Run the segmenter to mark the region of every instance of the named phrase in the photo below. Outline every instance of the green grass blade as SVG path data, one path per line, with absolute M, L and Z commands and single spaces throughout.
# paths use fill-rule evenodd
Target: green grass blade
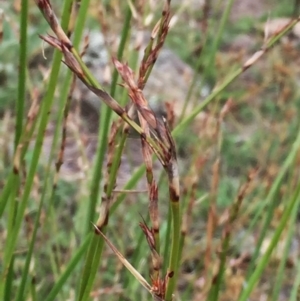
M 271 301 L 274 301 L 279 300 L 280 291 L 281 289 L 285 274 L 285 269 L 290 250 L 293 237 L 295 233 L 295 231 L 297 215 L 299 211 L 299 201 L 298 203 L 293 211 L 291 216 L 290 223 L 287 236 L 286 239 L 285 245 L 278 269 L 277 275 L 273 290 Z
M 78 301 L 83 301 L 88 299 L 94 280 L 96 273 L 98 269 L 102 253 L 104 243 L 104 239 L 100 239 L 100 236 L 93 234 L 92 240 L 91 240 L 84 268 L 82 275 L 82 280 L 79 295 Z
M 15 140 L 15 150 L 17 146 L 23 129 L 24 110 L 26 95 L 26 81 L 27 59 L 27 32 L 28 10 L 28 0 L 22 0 L 21 3 L 20 26 L 20 43 L 19 64 L 19 68 L 18 89 L 18 93 L 16 109 L 16 119 Z
M 298 134 L 290 152 L 283 164 L 266 198 L 265 204 L 268 204 L 269 206 L 267 213 L 263 221 L 263 225 L 258 239 L 254 253 L 252 257 L 250 265 L 248 271 L 248 276 L 251 274 L 258 256 L 263 241 L 270 223 L 271 222 L 276 205 L 276 195 L 280 188 L 285 176 L 289 169 L 292 165 L 298 153 L 300 146 L 300 128 Z M 261 216 L 263 209 L 261 206 L 259 211 L 258 211 L 253 219 L 255 221 Z M 250 225 L 250 229 L 253 227 Z
M 3 300 L 12 300 L 12 289 L 13 285 L 14 273 L 13 269 L 15 256 L 13 256 L 10 263 L 9 269 L 8 269 L 6 281 L 5 285 L 4 298 Z
M 171 271 L 175 274 L 170 278 L 169 278 L 167 286 L 165 299 L 168 301 L 172 300 L 173 298 L 172 296 L 175 290 L 176 285 L 176 281 L 178 277 L 178 271 L 179 267 L 178 266 L 180 247 L 180 231 L 181 223 L 179 205 L 179 201 L 177 201 L 171 200 L 172 223 L 172 241 L 169 265 L 168 267 L 168 271 Z
M 291 294 L 289 300 L 290 301 L 297 301 L 299 300 L 299 296 L 300 280 L 300 259 L 298 259 L 296 270 L 296 276 L 295 280 L 293 284 L 293 289 L 292 287 Z
M 291 198 L 284 211 L 278 226 L 276 230 L 266 251 L 262 257 L 258 262 L 246 285 L 239 298 L 238 301 L 246 301 L 249 297 L 254 288 L 258 281 L 264 269 L 269 262 L 271 257 L 272 252 L 278 243 L 279 239 L 291 216 L 293 210 L 298 207 L 300 200 L 300 195 L 299 197 L 300 189 L 299 183 L 293 197 Z
M 58 294 L 62 289 L 67 280 L 68 280 L 74 271 L 74 270 L 79 263 L 82 259 L 87 250 L 89 245 L 92 238 L 92 235 L 88 235 L 83 242 L 72 258 L 69 262 L 66 268 L 60 276 L 60 277 L 55 284 L 46 298 L 45 301 L 55 301 Z

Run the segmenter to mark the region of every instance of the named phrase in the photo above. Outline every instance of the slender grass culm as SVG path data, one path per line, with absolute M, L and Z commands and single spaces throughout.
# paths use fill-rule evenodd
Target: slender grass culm
M 11 27 L 19 40 L 17 76 L 12 80 L 6 73 L 4 60 L 0 64 L 0 90 L 4 83 L 15 81 L 13 120 L 0 120 L 1 159 L 0 166 L 0 208 L 0 260 L 0 301 L 112 300 L 199 301 L 299 300 L 300 272 L 299 250 L 295 250 L 300 202 L 299 165 L 300 134 L 299 121 L 292 118 L 299 115 L 299 94 L 294 85 L 299 76 L 296 65 L 291 72 L 284 64 L 299 54 L 293 36 L 286 35 L 300 20 L 294 16 L 273 31 L 265 24 L 264 39 L 259 31 L 256 37 L 261 45 L 257 51 L 241 53 L 234 48 L 234 59 L 222 56 L 231 43 L 226 38 L 232 27 L 231 12 L 238 1 L 203 1 L 203 6 L 194 8 L 194 1 L 161 1 L 19 0 L 0 8 L 0 55 L 6 46 L 7 27 Z M 103 83 L 86 59 L 92 43 L 90 32 L 99 27 L 109 56 Z M 90 105 L 81 94 L 78 103 L 74 103 L 79 86 L 97 97 L 97 132 L 84 130 L 83 121 L 90 125 L 95 121 L 79 112 Z M 188 78 L 185 94 L 178 111 L 171 90 L 176 91 L 176 73 L 166 67 L 169 61 Z M 248 89 L 230 85 L 255 65 L 263 71 L 260 79 L 245 76 Z M 179 61 L 171 62 L 172 54 L 163 55 L 165 43 L 169 49 L 174 44 L 180 46 L 179 52 L 189 66 L 187 74 Z M 152 89 L 151 79 L 164 86 L 164 77 L 171 77 L 170 94 L 157 96 Z M 78 159 L 79 177 L 69 182 L 64 177 L 64 169 Z M 267 75 L 267 54 L 275 50 L 272 76 Z M 68 148 L 74 142 L 78 144 L 79 156 L 70 153 Z M 10 148 L 11 153 L 5 154 L 5 138 L 12 135 Z M 252 113 L 256 120 L 245 124 L 246 132 L 241 125 Z M 184 29 L 183 35 L 193 46 L 181 42 L 180 26 Z M 256 99 L 262 89 L 268 90 L 263 101 Z M 251 108 L 245 108 L 247 93 L 251 96 Z M 156 73 L 159 63 L 164 67 L 158 71 L 164 76 L 162 80 Z M 153 103 L 165 106 L 163 115 Z M 7 8 L 18 15 L 16 24 Z M 246 22 L 232 32 L 243 32 Z M 250 28 L 251 34 L 259 28 L 254 23 Z M 175 26 L 182 16 L 186 23 Z M 139 29 L 145 30 L 141 43 Z M 286 39 L 281 46 L 279 41 L 284 35 Z M 264 126 L 267 131 L 259 141 Z M 94 139 L 95 145 L 89 145 L 89 139 Z M 250 152 L 257 148 L 256 157 Z

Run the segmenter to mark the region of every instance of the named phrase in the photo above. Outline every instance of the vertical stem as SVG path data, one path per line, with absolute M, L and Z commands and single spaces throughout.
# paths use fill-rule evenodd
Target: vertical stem
M 268 263 L 270 259 L 272 252 L 277 244 L 284 229 L 291 216 L 291 215 L 297 204 L 299 204 L 300 200 L 299 191 L 300 193 L 300 183 L 298 186 L 293 197 L 291 199 L 287 205 L 277 228 L 274 234 L 266 251 L 262 257 L 258 262 L 254 271 L 252 272 L 248 282 L 246 284 L 245 288 L 242 292 L 240 297 L 239 297 L 238 301 L 244 301 L 248 300 L 250 294 L 253 290 L 261 275 L 264 269 Z
M 166 295 L 165 297 L 166 301 L 170 301 L 172 300 L 172 296 L 176 286 L 176 282 L 178 277 L 178 265 L 180 245 L 180 218 L 179 201 L 177 200 L 171 200 L 172 222 L 172 241 L 170 258 L 168 270 L 169 274 L 171 272 L 175 273 L 169 278 L 167 285 Z
M 180 197 L 180 186 L 178 172 L 178 168 L 176 160 L 176 155 L 177 154 L 173 153 L 173 159 L 169 163 L 166 169 L 168 176 L 169 188 L 170 204 L 172 216 L 172 238 L 171 251 L 169 259 L 168 276 L 168 280 L 166 289 L 165 300 L 168 301 L 172 301 L 175 289 L 178 276 L 179 265 L 178 264 L 179 260 L 180 246 L 180 234 L 181 222 L 180 205 L 179 201 Z M 170 146 L 175 148 L 175 145 Z
M 72 273 L 74 273 L 74 270 L 77 265 L 82 258 L 88 248 L 90 242 L 92 238 L 92 235 L 88 235 L 82 243 L 74 255 L 72 259 L 71 259 L 58 280 L 54 285 L 44 301 L 52 301 L 57 300 L 56 297 L 61 290 L 62 290 L 63 286 L 67 280 L 68 280 Z
M 20 42 L 19 65 L 18 89 L 17 105 L 16 106 L 16 122 L 15 141 L 14 146 L 17 147 L 22 131 L 24 113 L 24 109 L 26 94 L 26 80 L 27 58 L 27 30 L 28 8 L 28 0 L 22 0 L 21 4 L 20 27 Z

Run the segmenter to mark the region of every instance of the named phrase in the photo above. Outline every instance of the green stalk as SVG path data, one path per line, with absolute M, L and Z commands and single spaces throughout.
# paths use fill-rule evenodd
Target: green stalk
M 98 268 L 100 261 L 104 243 L 102 236 L 94 235 L 93 239 L 92 239 L 89 251 L 87 255 L 86 263 L 84 268 L 79 296 L 79 300 L 87 300 L 88 296 L 93 284 Z M 117 176 L 117 174 L 121 159 L 121 157 L 126 140 L 127 136 L 125 133 L 122 133 L 121 140 L 118 146 L 114 160 L 110 170 L 109 181 L 105 193 L 108 200 L 112 199 L 112 195 Z M 102 229 L 103 233 L 106 232 L 106 225 Z
M 23 125 L 24 114 L 24 110 L 26 95 L 26 80 L 27 58 L 27 31 L 28 9 L 28 0 L 22 0 L 21 3 L 20 27 L 20 42 L 19 65 L 18 89 L 17 103 L 16 106 L 16 119 L 15 140 L 14 145 L 16 149 L 20 139 L 22 131 Z
M 214 69 L 215 58 L 217 50 L 220 44 L 221 38 L 223 35 L 226 23 L 228 20 L 231 9 L 234 2 L 234 0 L 228 0 L 223 14 L 220 23 L 217 33 L 209 53 L 210 53 L 208 60 L 208 64 L 204 71 L 203 78 L 202 82 L 206 80 L 207 76 L 207 74 L 211 69 L 212 68 Z
M 220 261 L 219 274 L 217 275 L 217 279 L 215 284 L 212 285 L 208 300 L 213 301 L 217 301 L 219 296 L 220 290 L 221 285 L 225 269 L 227 253 L 228 251 L 230 240 L 230 235 L 227 235 L 222 244 L 222 248 L 221 252 Z
M 166 301 L 170 301 L 174 299 L 172 296 L 174 292 L 176 285 L 176 281 L 179 268 L 178 265 L 179 258 L 180 242 L 180 225 L 181 227 L 180 218 L 180 210 L 179 201 L 177 200 L 171 200 L 172 224 L 172 240 L 171 251 L 168 270 L 169 272 L 171 271 L 175 274 L 170 278 L 169 279 L 167 285 L 166 293 L 165 297 Z
M 93 234 L 92 238 L 90 242 L 88 251 L 83 271 L 82 275 L 82 279 L 80 289 L 78 301 L 84 300 L 84 297 L 85 293 L 88 289 L 89 280 L 91 275 L 91 271 L 93 266 L 93 263 L 96 252 L 94 251 L 98 249 L 99 236 Z
M 283 280 L 285 275 L 285 271 L 284 271 L 289 254 L 290 249 L 293 237 L 295 233 L 295 231 L 297 215 L 299 211 L 299 202 L 300 198 L 299 198 L 294 210 L 293 211 L 291 216 L 289 228 L 288 233 L 286 240 L 285 247 L 284 249 L 282 258 L 281 258 L 275 283 L 272 296 L 271 301 L 275 301 L 279 300 L 279 296 L 282 285 Z
M 172 216 L 171 211 L 172 211 L 170 202 L 169 204 L 167 220 L 167 224 L 165 236 L 167 239 L 165 239 L 165 244 L 163 254 L 163 258 L 165 259 L 169 257 L 170 247 L 170 243 L 168 239 L 170 237 L 171 237 L 172 225 Z M 168 260 L 164 260 L 163 265 L 163 272 L 166 273 L 167 269 L 169 263 L 166 261 Z
M 108 137 L 108 133 L 111 122 L 112 111 L 109 107 L 101 105 L 100 126 L 98 140 L 97 152 L 95 162 L 95 167 L 92 180 L 91 186 L 91 190 L 88 207 L 88 211 L 87 216 L 85 222 L 85 230 L 87 234 L 90 230 L 91 222 L 94 220 L 96 210 L 95 210 L 99 194 L 99 189 L 102 176 L 103 164 L 107 145 Z M 131 12 L 129 6 L 127 9 L 125 21 L 122 32 L 120 44 L 118 50 L 117 56 L 118 60 L 121 60 L 124 52 L 125 46 L 128 36 L 130 30 Z M 113 98 L 115 95 L 118 77 L 118 73 L 116 69 L 114 69 L 111 85 L 110 94 Z
M 55 301 L 58 294 L 62 289 L 67 280 L 68 280 L 74 271 L 74 270 L 86 252 L 92 238 L 91 234 L 86 237 L 84 241 L 73 257 L 69 262 L 62 274 L 61 273 L 60 277 L 51 290 L 44 301 Z
M 300 188 L 299 183 L 294 195 L 289 202 L 286 207 L 281 218 L 278 226 L 265 253 L 262 257 L 257 264 L 255 269 L 251 275 L 247 283 L 245 288 L 242 292 L 240 297 L 239 297 L 238 301 L 246 301 L 249 297 L 254 288 L 258 281 L 264 269 L 269 262 L 272 253 L 278 242 L 283 231 L 291 216 L 292 212 L 300 201 L 299 196 Z
M 99 236 L 95 234 L 94 235 L 91 244 L 90 252 L 87 256 L 88 260 L 89 258 L 88 264 L 89 272 L 88 270 L 84 270 L 83 277 L 86 277 L 87 282 L 86 280 L 85 286 L 81 286 L 82 292 L 81 290 L 82 296 L 77 300 L 83 301 L 88 300 L 96 275 L 96 274 L 98 270 L 100 261 L 102 254 L 104 244 L 104 240 Z M 106 227 L 103 227 L 102 230 L 103 233 L 106 233 Z M 89 261 L 92 259 L 92 262 Z
M 44 190 L 35 219 L 33 231 L 30 243 L 27 252 L 25 264 L 23 268 L 21 282 L 18 288 L 17 294 L 16 301 L 21 301 L 25 299 L 26 299 L 26 287 L 28 283 L 29 279 L 28 278 L 31 259 L 33 252 L 35 242 L 38 229 L 39 229 L 40 217 L 45 197 L 45 188 Z
M 16 190 L 16 184 L 15 186 L 16 181 L 20 181 L 19 180 L 18 174 L 17 174 L 12 170 L 11 170 L 7 178 L 7 180 L 2 192 L 0 199 L 0 216 L 1 218 L 3 214 L 7 203 L 9 199 L 10 195 L 15 188 Z
M 35 277 L 32 277 L 30 286 L 31 298 L 32 301 L 37 301 L 36 290 L 36 288 Z
M 12 295 L 12 291 L 14 275 L 13 267 L 14 265 L 15 256 L 13 256 L 11 260 L 9 268 L 7 274 L 6 282 L 5 284 L 4 299 L 2 300 L 11 300 L 13 299 Z
M 296 270 L 297 273 L 296 276 L 291 293 L 289 300 L 290 301 L 297 301 L 299 300 L 299 296 L 300 278 L 300 259 L 298 258 Z
M 8 215 L 7 228 L 7 234 L 9 237 L 10 233 L 12 233 L 15 222 L 16 215 L 18 207 L 17 196 L 18 198 L 18 193 L 20 185 L 20 179 L 17 175 L 15 183 L 16 188 L 17 187 L 16 189 L 12 189 L 12 191 L 9 197 L 10 197 L 9 211 Z
M 193 191 L 195 189 L 194 185 L 191 185 L 190 189 L 188 190 L 186 194 L 184 194 L 185 196 L 181 204 L 180 212 L 181 214 L 181 218 L 180 216 L 181 222 L 184 214 L 186 214 L 187 208 L 189 205 L 189 200 L 192 198 L 194 198 Z M 185 227 L 186 227 L 183 232 L 183 228 L 181 226 L 181 232 L 179 246 L 179 257 L 178 266 L 180 263 L 180 261 L 182 257 L 182 254 L 186 236 L 187 234 L 187 227 L 188 225 L 186 223 Z

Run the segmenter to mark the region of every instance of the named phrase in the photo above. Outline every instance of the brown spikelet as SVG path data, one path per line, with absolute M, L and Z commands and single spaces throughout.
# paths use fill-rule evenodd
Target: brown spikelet
M 152 265 L 154 272 L 154 273 L 152 276 L 153 279 L 158 279 L 159 275 L 159 272 L 161 269 L 162 264 L 161 259 L 157 251 L 156 250 L 156 244 L 155 239 L 154 232 L 153 228 L 150 228 L 146 225 L 145 220 L 144 222 L 140 222 L 139 224 L 144 233 L 149 246 L 151 251 Z
M 53 31 L 57 37 L 63 44 L 68 46 L 68 48 L 72 48 L 72 44 L 70 40 L 63 30 L 58 21 L 56 16 L 55 15 L 49 0 L 35 0 L 36 3 L 45 18 Z
M 166 2 L 163 10 L 161 19 L 156 25 L 152 31 L 149 43 L 145 50 L 143 58 L 139 69 L 138 84 L 139 89 L 143 89 L 145 85 L 159 54 L 159 53 L 163 46 L 169 29 L 170 15 L 171 17 L 170 8 L 170 3 Z

